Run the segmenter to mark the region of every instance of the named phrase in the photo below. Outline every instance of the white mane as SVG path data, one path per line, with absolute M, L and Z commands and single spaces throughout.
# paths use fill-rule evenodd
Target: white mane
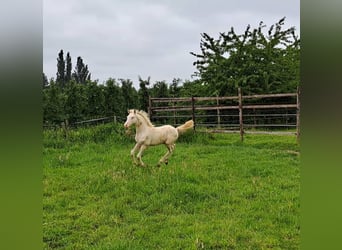
M 155 126 L 151 123 L 151 122 L 148 115 L 145 111 L 141 110 L 134 110 L 136 109 L 128 111 L 131 113 L 134 113 L 141 116 L 145 121 L 148 126 L 153 127 Z

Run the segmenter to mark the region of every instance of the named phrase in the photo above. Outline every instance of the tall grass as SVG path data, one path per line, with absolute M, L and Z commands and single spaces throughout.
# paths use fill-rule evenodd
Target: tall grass
M 44 245 L 45 249 L 299 249 L 299 150 L 295 136 L 246 135 L 242 144 L 238 135 L 189 133 L 180 138 L 167 166 L 154 167 L 166 150 L 163 146 L 152 147 L 146 150 L 143 161 L 148 164 L 147 168 L 136 167 L 132 164 L 129 153 L 134 144 L 133 135 L 126 135 L 122 127 L 111 124 L 69 131 L 67 135 L 62 131 L 44 131 L 44 187 L 43 212 Z

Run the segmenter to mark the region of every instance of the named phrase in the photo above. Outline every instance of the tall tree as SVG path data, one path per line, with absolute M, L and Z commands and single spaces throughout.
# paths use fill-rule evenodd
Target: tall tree
M 56 82 L 59 86 L 64 87 L 65 85 L 65 66 L 64 53 L 61 49 L 58 55 L 57 62 L 57 73 Z
M 66 71 L 65 80 L 67 83 L 71 81 L 72 73 L 72 63 L 70 54 L 68 51 L 66 58 Z
M 88 81 L 90 81 L 91 75 L 88 69 L 88 65 L 85 65 L 83 62 L 83 60 L 80 56 L 77 58 L 77 62 L 73 75 L 74 80 L 78 83 L 84 84 Z

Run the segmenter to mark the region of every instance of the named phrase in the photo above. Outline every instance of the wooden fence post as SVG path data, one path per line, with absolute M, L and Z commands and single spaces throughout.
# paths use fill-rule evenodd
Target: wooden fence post
M 65 119 L 61 124 L 61 125 L 63 132 L 65 138 L 68 138 L 68 135 L 69 123 L 67 119 Z
M 297 104 L 296 121 L 296 131 L 297 143 L 299 143 L 300 135 L 300 97 L 299 99 L 300 93 L 300 89 L 298 86 L 297 91 Z
M 216 102 L 217 108 L 217 115 L 218 129 L 222 128 L 221 127 L 220 116 L 219 101 L 218 94 L 217 96 Z
M 149 96 L 149 101 L 148 114 L 151 121 L 152 119 L 152 112 L 151 107 L 152 109 L 152 102 L 150 94 Z
M 173 114 L 173 123 L 175 127 L 177 125 L 176 116 L 176 112 L 174 109 Z M 172 103 L 173 106 L 177 106 L 174 104 L 176 104 L 175 100 L 173 100 Z
M 192 107 L 192 119 L 194 123 L 194 125 L 193 130 L 196 131 L 196 127 L 195 114 L 195 100 L 193 96 L 191 97 Z
M 243 119 L 242 115 L 243 117 L 242 101 L 242 97 L 241 88 L 238 88 L 238 92 L 239 108 L 239 119 L 240 135 L 241 141 L 243 142 L 244 131 L 243 128 Z

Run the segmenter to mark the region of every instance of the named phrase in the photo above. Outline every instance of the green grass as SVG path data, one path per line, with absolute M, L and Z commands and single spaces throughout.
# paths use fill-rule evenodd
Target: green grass
M 242 144 L 237 134 L 188 134 L 179 140 L 167 166 L 158 167 L 154 166 L 167 149 L 163 146 L 151 147 L 145 151 L 144 161 L 149 167 L 143 168 L 133 166 L 129 154 L 135 142 L 120 129 L 110 125 L 106 125 L 93 128 L 81 129 L 69 132 L 66 139 L 61 131 L 44 131 L 43 222 L 43 240 L 45 249 L 299 249 L 299 151 L 295 136 L 253 135 L 246 135 Z

